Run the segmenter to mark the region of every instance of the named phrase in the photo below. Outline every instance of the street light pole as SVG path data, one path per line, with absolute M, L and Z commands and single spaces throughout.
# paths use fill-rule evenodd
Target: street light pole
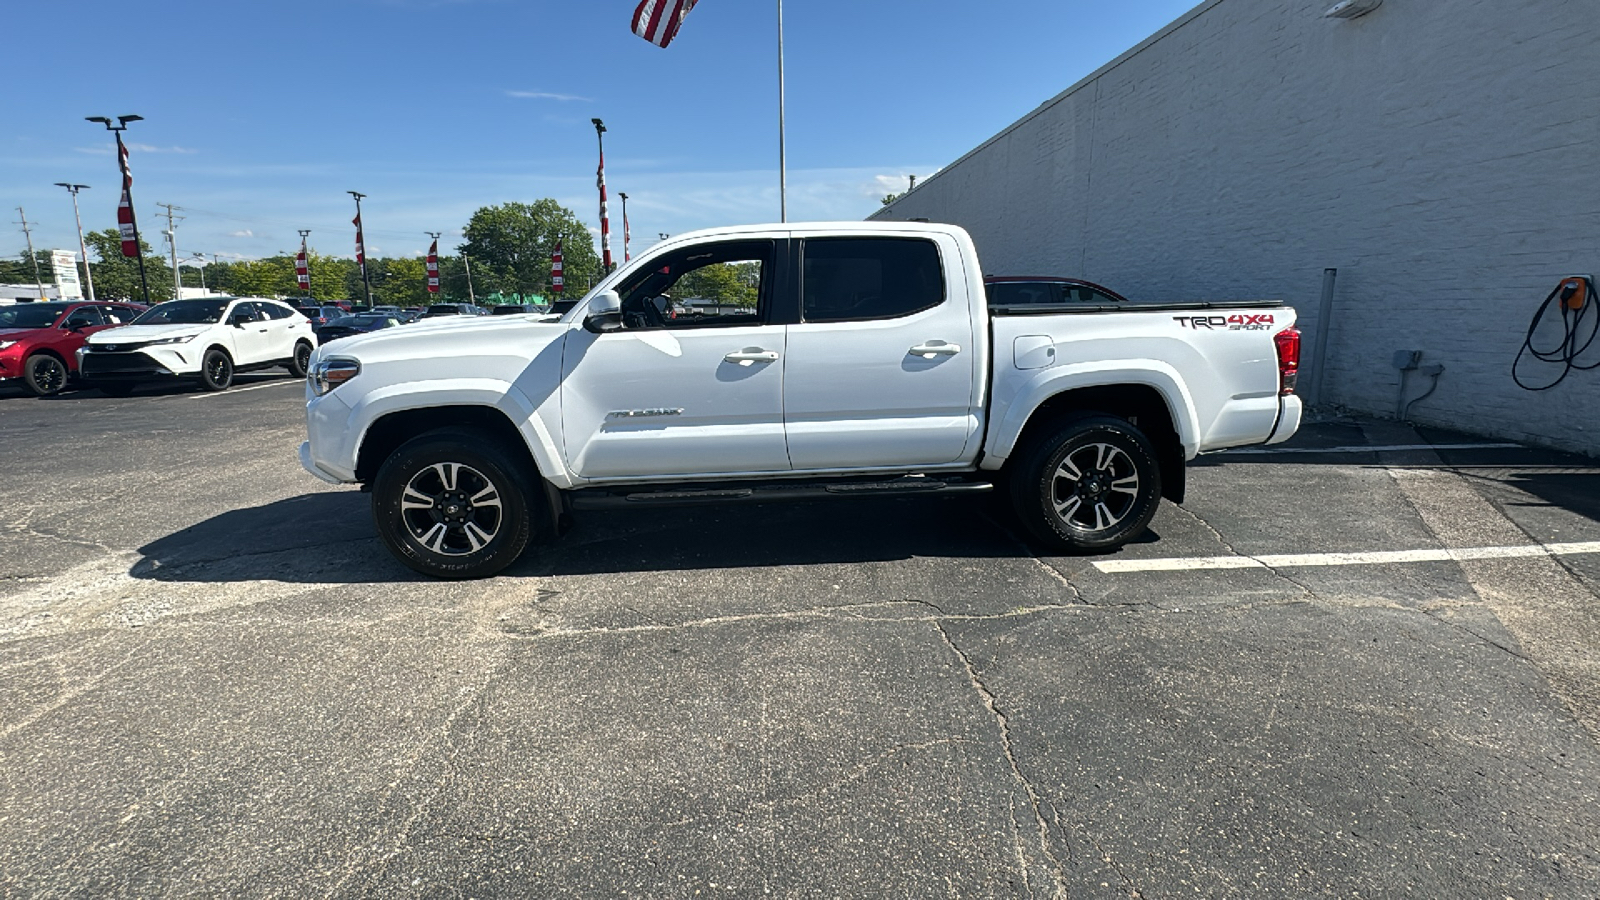
M 786 222 L 786 161 L 785 116 L 784 56 L 783 45 L 783 0 L 777 0 L 778 51 L 779 124 L 780 195 L 780 222 Z
M 84 233 L 82 228 L 77 195 L 80 189 L 88 189 L 88 185 L 65 183 L 54 183 L 65 188 L 71 193 L 74 210 L 75 220 L 80 241 L 80 253 L 83 260 L 87 301 L 94 302 L 95 298 Z
M 351 190 L 346 192 L 350 194 L 355 198 L 357 210 L 356 222 L 358 231 L 358 248 L 359 260 L 366 296 L 366 305 L 370 308 L 372 304 L 372 298 L 369 275 L 365 259 L 364 234 L 364 225 L 361 219 L 361 200 L 367 195 Z
M 31 241 L 31 231 L 27 222 L 24 209 L 19 206 L 18 211 L 21 218 L 20 224 L 27 238 L 28 257 L 32 264 L 38 293 L 40 301 L 44 301 L 46 297 L 39 271 L 37 257 Z
M 619 196 L 622 201 L 622 206 L 624 222 L 624 260 L 626 264 L 631 258 L 629 250 L 630 236 L 630 226 L 627 211 L 627 203 L 628 195 L 624 192 L 619 192 Z
M 122 115 L 117 117 L 117 125 L 113 126 L 109 117 L 86 117 L 87 121 L 100 123 L 113 132 L 116 139 L 119 167 L 123 177 L 123 197 L 126 201 L 129 214 L 129 224 L 132 231 L 135 256 L 138 262 L 143 300 L 146 305 L 151 304 L 144 260 L 134 207 L 131 198 L 131 173 L 126 164 L 126 148 L 123 142 L 121 132 L 125 131 L 129 122 L 142 120 L 142 116 L 134 115 Z

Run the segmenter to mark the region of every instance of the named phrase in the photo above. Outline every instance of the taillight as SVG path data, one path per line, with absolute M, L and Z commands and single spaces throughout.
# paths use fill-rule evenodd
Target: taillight
M 1300 357 L 1301 335 L 1297 328 L 1291 327 L 1277 333 L 1274 337 L 1280 374 L 1280 394 L 1285 395 L 1293 394 L 1296 388 Z

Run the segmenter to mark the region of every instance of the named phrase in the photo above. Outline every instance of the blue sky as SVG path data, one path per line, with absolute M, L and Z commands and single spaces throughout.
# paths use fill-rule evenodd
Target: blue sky
M 76 248 L 70 197 L 55 181 L 89 184 L 80 197 L 86 231 L 114 226 L 118 182 L 111 135 L 84 116 L 143 115 L 127 132 L 141 234 L 163 254 L 157 202 L 186 208 L 177 229 L 179 253 L 252 258 L 297 248 L 297 228 L 309 228 L 314 250 L 352 256 L 352 189 L 362 192 L 369 255 L 405 256 L 426 252 L 426 231 L 442 231 L 441 248 L 454 248 L 472 211 L 483 205 L 554 197 L 598 232 L 594 117 L 604 118 L 613 251 L 621 258 L 621 192 L 627 192 L 635 251 L 665 234 L 714 225 L 778 221 L 776 0 L 700 0 L 669 49 L 657 48 L 630 33 L 634 0 L 280 0 L 246 3 L 81 0 L 72 4 L 20 3 L 5 16 L 12 46 L 31 48 L 9 62 L 8 125 L 0 136 L 0 199 L 8 213 L 0 254 L 13 255 L 25 247 L 15 207 L 25 207 L 37 248 Z M 929 175 L 1188 10 L 1192 0 L 788 0 L 784 5 L 789 220 L 862 219 L 912 174 Z

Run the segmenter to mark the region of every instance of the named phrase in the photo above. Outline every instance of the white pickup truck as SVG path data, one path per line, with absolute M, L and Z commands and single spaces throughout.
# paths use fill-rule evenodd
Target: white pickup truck
M 490 576 L 512 563 L 532 539 L 555 537 L 569 511 L 593 507 L 1005 490 L 1026 530 L 1055 549 L 1098 551 L 1117 547 L 1143 532 L 1163 496 L 1182 502 L 1186 461 L 1205 451 L 1287 440 L 1299 426 L 1302 405 L 1293 393 L 1300 350 L 1294 310 L 1278 304 L 988 306 L 976 248 L 959 227 L 923 223 L 794 223 L 704 230 L 665 240 L 607 277 L 556 322 L 533 315 L 431 320 L 346 339 L 317 350 L 308 375 L 307 440 L 299 449 L 304 468 L 329 483 L 360 483 L 372 491 L 377 532 L 402 563 L 429 575 L 458 578 Z

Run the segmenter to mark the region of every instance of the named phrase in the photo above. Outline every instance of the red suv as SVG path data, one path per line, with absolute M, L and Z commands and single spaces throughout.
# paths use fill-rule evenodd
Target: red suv
M 125 303 L 68 301 L 64 302 L 31 302 L 0 306 L 0 383 L 19 378 L 38 397 L 60 392 L 78 372 L 77 351 L 91 333 L 131 323 L 146 307 Z

